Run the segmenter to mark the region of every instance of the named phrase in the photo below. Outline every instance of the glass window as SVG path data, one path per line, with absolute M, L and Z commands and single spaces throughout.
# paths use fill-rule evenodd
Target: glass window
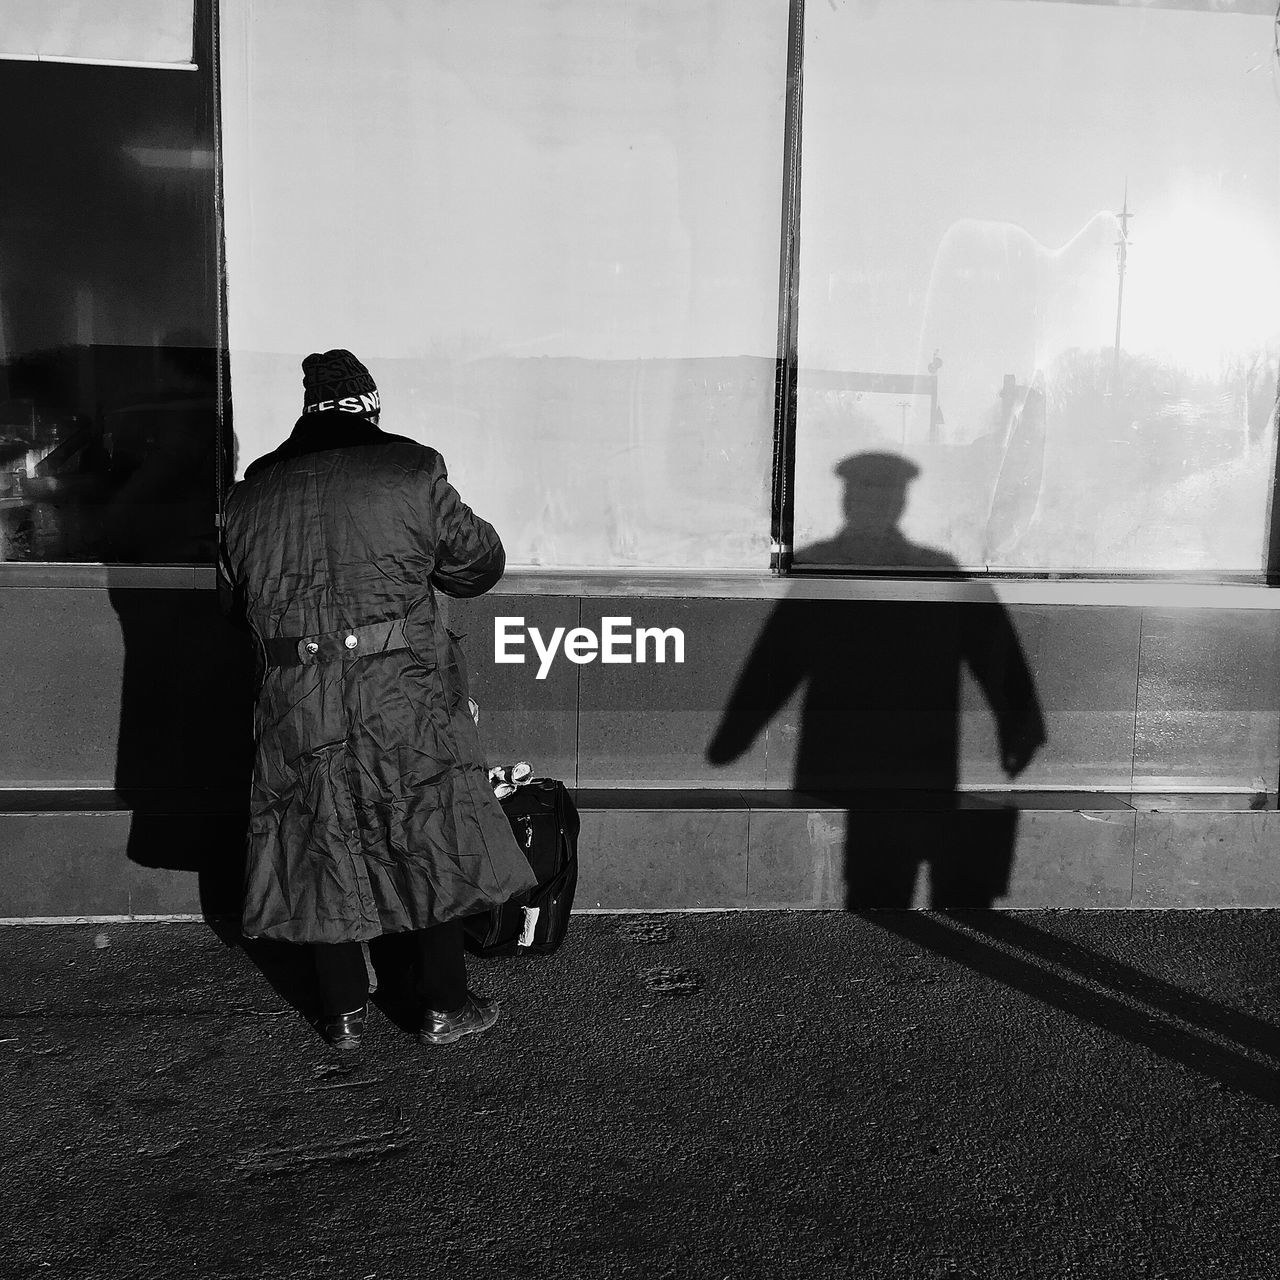
M 214 88 L 211 59 L 197 53 L 198 71 L 0 60 L 0 114 L 13 125 L 0 135 L 0 164 L 7 178 L 0 190 L 0 561 L 206 562 L 214 559 L 219 437 L 218 382 L 219 288 L 215 210 Z
M 172 66 L 190 63 L 192 54 L 193 0 L 112 0 L 111 5 L 86 5 L 80 0 L 4 0 L 3 22 L 0 26 L 0 58 L 102 60 Z
M 1162 572 L 1260 575 L 1266 566 L 1270 493 L 1275 472 L 1274 408 L 1280 345 L 1280 168 L 1275 161 L 1280 110 L 1271 1 L 1158 4 L 897 0 L 893 3 L 809 4 L 805 30 L 794 539 L 796 565 L 933 571 Z
M 229 331 L 240 465 L 278 445 L 301 412 L 301 360 L 308 352 L 347 347 L 367 365 L 381 391 L 383 428 L 439 448 L 468 502 L 499 525 L 512 564 L 559 567 L 766 568 L 768 561 L 788 0 L 687 0 L 602 4 L 595 0 L 470 0 L 466 3 L 328 5 L 317 22 L 310 0 L 222 0 L 222 37 Z

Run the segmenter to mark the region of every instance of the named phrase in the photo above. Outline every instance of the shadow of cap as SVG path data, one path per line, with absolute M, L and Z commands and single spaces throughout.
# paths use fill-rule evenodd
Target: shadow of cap
M 866 452 L 847 457 L 834 467 L 834 473 L 853 487 L 864 488 L 904 488 L 920 474 L 920 468 L 908 459 L 900 455 L 884 452 Z

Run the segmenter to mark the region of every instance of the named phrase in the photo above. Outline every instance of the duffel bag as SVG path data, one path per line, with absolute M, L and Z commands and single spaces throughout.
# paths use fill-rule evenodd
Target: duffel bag
M 577 841 L 581 820 L 564 782 L 540 777 L 518 786 L 499 800 L 517 841 L 538 880 L 534 888 L 486 912 L 468 917 L 464 922 L 467 947 L 474 954 L 483 956 L 554 952 L 562 944 L 568 925 L 577 879 Z

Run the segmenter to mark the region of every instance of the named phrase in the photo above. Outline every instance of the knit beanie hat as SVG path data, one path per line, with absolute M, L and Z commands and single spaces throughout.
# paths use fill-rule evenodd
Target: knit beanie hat
M 304 392 L 303 413 L 335 409 L 356 414 L 370 414 L 380 410 L 380 400 L 376 385 L 365 366 L 348 350 L 334 349 L 321 354 L 313 352 L 302 361 Z

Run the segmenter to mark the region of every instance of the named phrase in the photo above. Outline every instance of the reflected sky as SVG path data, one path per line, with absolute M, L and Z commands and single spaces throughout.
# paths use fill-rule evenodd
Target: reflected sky
M 1280 172 L 1275 145 L 1280 118 L 1271 17 L 1109 5 L 903 0 L 888 6 L 809 5 L 806 43 L 800 359 L 813 367 L 905 373 L 922 371 L 933 350 L 983 340 L 1015 373 L 1046 366 L 1064 347 L 1106 345 L 1114 338 L 1117 221 L 1127 185 L 1133 218 L 1126 290 L 1126 345 L 1207 371 L 1216 368 L 1222 349 L 1263 342 L 1277 326 L 1265 299 L 1280 280 L 1275 246 L 1280 219 Z
M 1280 151 L 1280 94 L 1273 14 L 1148 5 L 899 0 L 892 3 L 807 6 L 799 320 L 799 411 L 796 458 L 797 544 L 828 535 L 838 516 L 831 464 L 854 448 L 896 448 L 924 469 L 904 523 L 913 537 L 948 548 L 967 568 L 1257 571 L 1262 565 L 1273 448 L 1270 421 L 1280 340 Z M 936 396 L 851 394 L 833 388 L 830 372 L 938 376 Z M 1125 208 L 1129 213 L 1121 310 L 1117 248 Z

